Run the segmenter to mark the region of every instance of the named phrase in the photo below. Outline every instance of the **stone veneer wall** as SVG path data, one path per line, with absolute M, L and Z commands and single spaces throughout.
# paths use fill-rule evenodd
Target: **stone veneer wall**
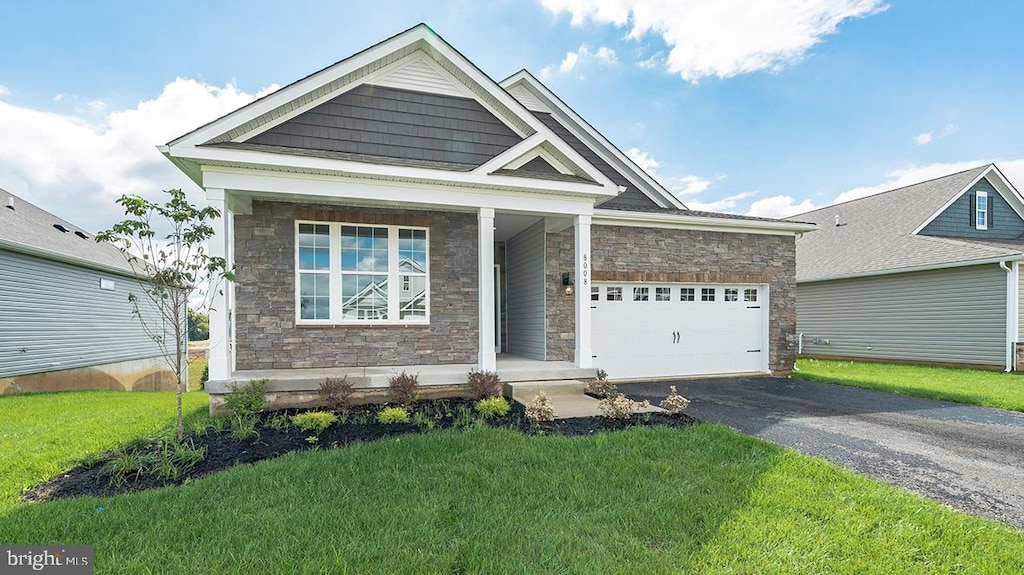
M 264 201 L 253 201 L 252 216 L 235 215 L 236 366 L 238 370 L 473 363 L 477 361 L 478 306 L 477 301 L 477 218 L 474 214 L 339 207 Z M 429 228 L 430 325 L 298 326 L 295 319 L 295 219 L 364 224 L 425 226 Z
M 615 280 L 622 281 L 743 283 L 768 283 L 770 307 L 769 346 L 769 367 L 774 372 L 792 371 L 796 355 L 795 237 L 791 236 L 595 225 L 592 230 L 593 281 Z M 574 360 L 574 300 L 561 292 L 561 273 L 574 271 L 574 230 L 570 229 L 547 236 L 548 291 L 547 334 L 549 360 Z

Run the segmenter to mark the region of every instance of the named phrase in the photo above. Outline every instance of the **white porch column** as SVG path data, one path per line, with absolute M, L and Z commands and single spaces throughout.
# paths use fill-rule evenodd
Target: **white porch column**
M 479 322 L 478 361 L 480 370 L 496 371 L 495 335 L 494 250 L 494 208 L 479 208 L 478 243 L 478 272 Z
M 589 368 L 593 366 L 593 355 L 591 341 L 591 224 L 592 215 L 577 215 L 575 219 L 575 311 L 576 326 L 575 341 L 575 362 L 577 368 Z
M 209 318 L 210 345 L 208 355 L 209 381 L 226 381 L 233 370 L 231 350 L 231 312 L 228 295 L 230 287 L 222 284 L 210 293 L 211 303 Z M 214 234 L 209 243 L 209 254 L 213 257 L 230 258 L 232 240 L 229 222 L 231 215 L 227 208 L 225 193 L 224 189 L 206 189 L 208 206 L 218 209 L 223 216 L 213 221 Z

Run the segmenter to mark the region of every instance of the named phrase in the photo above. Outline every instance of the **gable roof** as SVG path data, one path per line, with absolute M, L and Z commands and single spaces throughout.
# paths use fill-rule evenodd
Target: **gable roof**
M 628 209 L 632 206 L 650 205 L 672 209 L 686 209 L 685 205 L 620 150 L 527 70 L 522 70 L 499 83 L 506 90 L 578 152 L 585 156 L 596 167 L 620 187 L 621 192 L 618 197 L 606 201 L 602 207 L 608 209 Z
M 988 164 L 946 176 L 807 212 L 786 219 L 818 224 L 819 229 L 797 239 L 797 282 L 816 281 L 915 270 L 968 265 L 992 261 L 1024 258 L 1024 243 L 1010 240 L 991 241 L 917 235 L 918 231 L 983 177 L 1001 178 L 1011 193 L 1010 201 L 1020 203 L 1020 198 L 994 165 Z M 838 215 L 840 226 L 834 223 Z
M 247 167 L 271 167 L 276 170 L 397 180 L 528 189 L 541 187 L 536 178 L 513 177 L 501 171 L 507 164 L 542 149 L 565 171 L 561 173 L 578 177 L 571 179 L 554 179 L 553 190 L 605 199 L 617 194 L 616 186 L 490 78 L 424 24 L 419 25 L 280 89 L 158 148 L 201 187 L 203 183 L 202 166 Z M 321 113 L 341 99 L 357 100 L 362 85 L 406 100 L 406 108 L 417 105 L 416 98 L 442 99 L 478 121 L 483 115 L 492 128 L 483 128 L 489 134 L 467 133 L 451 136 L 457 126 L 466 127 L 467 119 L 449 117 L 433 130 L 425 130 L 415 121 L 405 121 L 403 126 L 391 125 L 395 133 L 364 132 L 364 145 L 336 146 L 318 150 L 314 137 L 337 145 L 338 140 L 323 136 L 331 126 L 312 126 L 298 134 L 280 133 L 287 122 L 293 130 L 304 114 Z M 426 141 L 444 132 L 455 147 L 472 148 L 480 154 L 446 154 L 426 149 Z M 368 120 L 379 121 L 383 114 L 393 118 L 397 110 L 371 110 Z M 416 147 L 406 145 L 417 137 L 426 136 Z M 360 119 L 333 115 L 338 122 Z M 413 86 L 430 93 L 404 89 Z M 417 134 L 400 133 L 411 127 Z
M 97 242 L 93 234 L 28 202 L 0 188 L 0 248 L 45 258 L 125 275 L 134 275 L 133 271 L 122 255 L 119 249 L 110 244 Z

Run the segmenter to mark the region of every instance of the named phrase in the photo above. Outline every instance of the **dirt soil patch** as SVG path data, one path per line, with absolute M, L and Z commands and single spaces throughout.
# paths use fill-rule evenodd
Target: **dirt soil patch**
M 401 424 L 381 424 L 376 422 L 376 412 L 385 406 L 357 406 L 349 412 L 342 422 L 334 424 L 318 434 L 303 431 L 293 426 L 281 430 L 270 425 L 273 420 L 310 410 L 285 410 L 263 413 L 257 425 L 258 437 L 239 440 L 226 428 L 220 431 L 208 428 L 205 434 L 190 434 L 185 441 L 205 451 L 205 459 L 172 478 L 146 474 L 129 476 L 123 484 L 115 486 L 104 466 L 118 455 L 111 451 L 85 465 L 80 465 L 29 490 L 21 499 L 28 501 L 44 501 L 79 496 L 112 496 L 124 493 L 181 484 L 241 464 L 249 464 L 295 451 L 341 448 L 353 443 L 374 441 L 414 433 L 425 433 L 433 430 L 484 426 L 515 429 L 528 434 L 578 436 L 650 425 L 685 427 L 698 421 L 685 414 L 672 415 L 663 413 L 634 414 L 630 419 L 614 420 L 602 417 L 582 417 L 561 419 L 535 427 L 526 419 L 524 407 L 513 401 L 509 414 L 484 421 L 476 417 L 472 401 L 455 399 L 417 402 L 409 411 L 424 414 L 417 423 Z M 144 456 L 155 455 L 163 448 L 159 442 L 136 449 L 137 453 Z

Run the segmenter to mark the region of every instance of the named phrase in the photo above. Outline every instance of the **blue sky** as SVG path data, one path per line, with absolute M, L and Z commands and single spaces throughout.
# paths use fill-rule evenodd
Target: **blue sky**
M 590 0 L 383 2 L 55 2 L 42 0 L 7 4 L 0 11 L 0 186 L 91 230 L 108 226 L 120 216 L 112 200 L 126 192 L 155 196 L 158 189 L 191 185 L 153 147 L 242 105 L 260 93 L 291 82 L 423 21 L 496 80 L 528 68 L 620 148 L 627 151 L 693 208 L 779 217 L 996 160 L 1019 188 L 1024 187 L 1023 54 L 1019 42 L 1024 3 L 1017 1 L 786 0 L 753 2 L 741 0 Z

